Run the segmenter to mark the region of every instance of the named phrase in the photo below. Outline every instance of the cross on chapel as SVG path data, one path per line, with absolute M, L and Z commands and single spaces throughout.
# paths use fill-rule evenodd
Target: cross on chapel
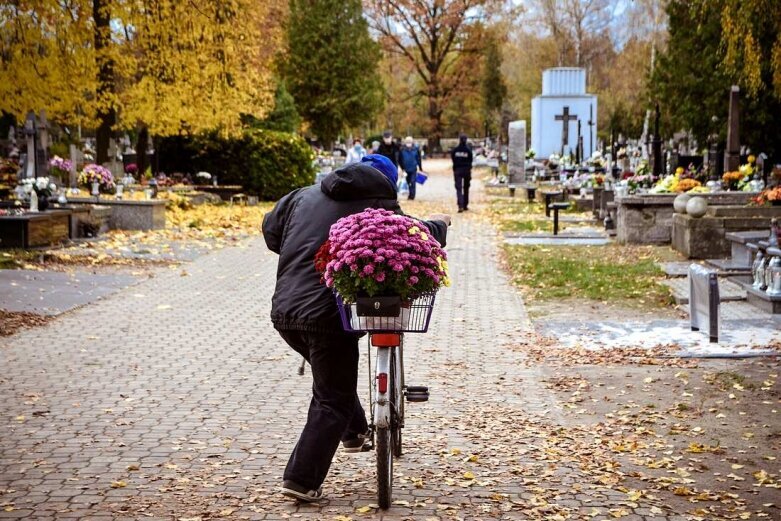
M 562 121 L 563 126 L 562 131 L 562 156 L 564 152 L 564 147 L 568 145 L 568 132 L 569 122 L 578 120 L 577 115 L 569 115 L 569 106 L 563 106 L 563 114 L 559 115 L 555 115 L 555 121 Z

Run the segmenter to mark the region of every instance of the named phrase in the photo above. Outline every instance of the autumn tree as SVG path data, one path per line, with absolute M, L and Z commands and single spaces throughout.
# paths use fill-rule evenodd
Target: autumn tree
M 481 52 L 479 39 L 470 37 L 470 31 L 490 16 L 492 9 L 501 6 L 497 0 L 368 0 L 366 3 L 372 28 L 376 31 L 385 50 L 400 55 L 412 65 L 421 84 L 417 94 L 426 99 L 427 109 L 429 149 L 438 150 L 444 127 L 443 114 L 450 103 L 463 89 L 474 70 L 472 59 Z
M 286 52 L 282 66 L 287 85 L 303 118 L 309 123 L 311 131 L 323 142 L 330 145 L 345 128 L 371 121 L 382 105 L 382 88 L 377 69 L 380 58 L 379 46 L 370 37 L 360 0 L 291 0 L 289 18 L 286 29 Z
M 49 119 L 67 124 L 92 124 L 95 111 L 95 96 L 97 77 L 94 48 L 92 44 L 93 32 L 92 15 L 93 5 L 91 0 L 72 0 L 67 7 L 57 0 L 32 0 L 24 2 L 5 2 L 0 5 L 0 110 L 14 115 L 21 122 L 29 110 L 47 109 Z
M 725 44 L 724 17 L 731 0 L 671 0 L 667 8 L 669 19 L 669 39 L 667 50 L 661 54 L 650 85 L 650 95 L 661 100 L 667 100 L 668 131 L 690 129 L 700 144 L 705 145 L 710 135 L 717 135 L 723 145 L 726 135 L 726 123 L 730 85 L 737 84 L 745 86 L 741 93 L 742 113 L 741 142 L 756 151 L 763 151 L 781 158 L 781 135 L 778 131 L 777 114 L 781 112 L 781 101 L 772 85 L 771 62 L 763 62 L 760 77 L 763 81 L 753 86 L 758 90 L 752 91 L 751 83 L 743 69 L 734 69 L 727 56 L 730 52 Z M 762 39 L 763 57 L 771 56 L 775 38 Z M 764 27 L 764 20 L 754 20 L 758 27 Z M 771 18 L 774 14 L 770 9 L 764 16 Z
M 486 135 L 497 130 L 496 126 L 508 91 L 501 72 L 502 60 L 500 45 L 495 36 L 489 36 L 484 50 L 483 73 L 481 82 L 482 108 Z
M 781 100 L 781 4 L 776 0 L 725 0 L 721 14 L 722 26 L 722 43 L 725 48 L 723 63 L 727 71 L 740 79 L 741 85 L 753 96 L 759 95 L 762 90 L 771 89 L 777 98 Z
M 137 129 L 143 151 L 147 133 L 160 136 L 217 129 L 227 132 L 240 129 L 240 115 L 246 113 L 262 115 L 271 104 L 273 90 L 270 65 L 279 42 L 279 11 L 283 1 L 223 0 L 197 4 L 166 0 L 33 0 L 0 8 L 3 67 L 0 71 L 1 109 L 22 116 L 28 109 L 47 109 L 56 121 L 78 121 L 97 129 L 98 161 L 106 160 L 110 133 L 120 129 Z

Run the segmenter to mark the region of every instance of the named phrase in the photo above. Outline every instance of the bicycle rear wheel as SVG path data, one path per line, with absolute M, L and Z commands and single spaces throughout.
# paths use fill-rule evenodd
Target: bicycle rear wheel
M 378 500 L 379 508 L 388 509 L 392 500 L 393 474 L 393 457 L 401 447 L 401 438 L 397 409 L 400 394 L 397 389 L 401 386 L 397 380 L 397 361 L 396 352 L 393 348 L 390 354 L 389 378 L 390 382 L 389 388 L 390 412 L 390 426 L 378 428 L 376 441 Z
M 393 456 L 399 458 L 402 454 L 402 429 L 404 417 L 403 374 L 403 367 L 402 342 L 391 356 L 392 378 L 393 383 L 391 400 L 392 408 L 391 422 L 393 447 Z

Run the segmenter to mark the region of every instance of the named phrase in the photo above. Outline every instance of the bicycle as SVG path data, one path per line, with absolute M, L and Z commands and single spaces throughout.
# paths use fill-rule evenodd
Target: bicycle
M 435 298 L 434 292 L 420 296 L 410 302 L 403 302 L 400 297 L 359 297 L 355 303 L 345 304 L 337 294 L 337 302 L 345 331 L 369 333 L 367 350 L 369 369 L 369 402 L 371 406 L 371 422 L 369 426 L 369 441 L 371 449 L 375 449 L 377 460 L 378 505 L 383 509 L 388 509 L 392 501 L 393 459 L 402 456 L 402 429 L 404 425 L 404 402 L 426 402 L 430 395 L 426 386 L 405 386 L 403 359 L 403 333 L 425 333 L 428 329 Z M 374 378 L 371 369 L 371 346 L 377 349 Z

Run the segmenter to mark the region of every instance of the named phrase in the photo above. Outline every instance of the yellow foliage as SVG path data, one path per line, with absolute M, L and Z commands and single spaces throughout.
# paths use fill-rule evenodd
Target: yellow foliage
M 239 128 L 239 115 L 245 113 L 261 117 L 272 103 L 273 92 L 271 62 L 281 43 L 281 24 L 286 3 L 282 0 L 221 0 L 196 4 L 174 0 L 139 2 L 128 0 L 105 0 L 111 19 L 111 44 L 98 56 L 94 48 L 95 32 L 92 0 L 31 0 L 0 11 L 0 108 L 22 119 L 28 110 L 46 109 L 51 119 L 65 123 L 94 124 L 99 109 L 114 108 L 120 117 L 116 127 L 127 128 L 146 125 L 152 135 L 169 135 L 215 129 L 230 131 Z M 115 92 L 98 96 L 98 63 L 108 59 L 113 64 Z

